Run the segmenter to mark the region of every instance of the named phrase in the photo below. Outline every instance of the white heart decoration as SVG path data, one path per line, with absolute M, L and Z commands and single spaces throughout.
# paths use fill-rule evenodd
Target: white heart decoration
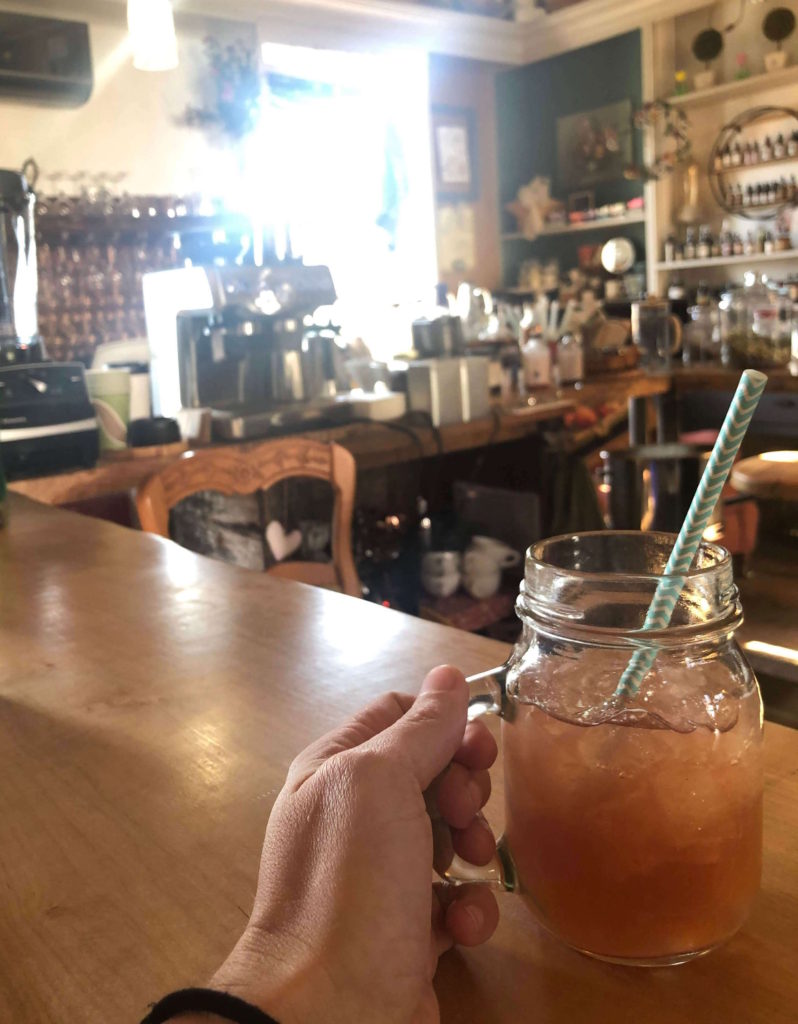
M 279 562 L 290 556 L 300 547 L 302 540 L 302 533 L 297 529 L 286 535 L 283 525 L 278 521 L 273 519 L 266 527 L 265 536 L 274 557 Z

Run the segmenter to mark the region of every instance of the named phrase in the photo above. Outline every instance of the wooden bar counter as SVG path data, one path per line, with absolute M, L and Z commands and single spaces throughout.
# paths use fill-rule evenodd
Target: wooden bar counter
M 209 561 L 160 539 L 11 496 L 9 526 L 0 532 L 0 824 L 0 1021 L 16 1024 L 104 1024 L 141 1019 L 147 1003 L 177 985 L 203 982 L 226 954 L 250 910 L 265 822 L 290 760 L 304 745 L 385 689 L 415 690 L 428 667 L 447 659 L 474 673 L 505 658 L 505 646 L 352 599 Z M 571 952 L 537 926 L 520 899 L 501 897 L 501 925 L 489 945 L 446 955 L 436 980 L 445 1024 L 787 1024 L 796 1020 L 798 986 L 798 732 L 766 725 L 766 823 L 763 886 L 750 922 L 724 949 L 685 967 L 650 971 L 611 967 Z M 492 819 L 501 824 L 501 781 L 496 772 Z
M 667 377 L 650 377 L 639 370 L 582 384 L 578 389 L 572 387 L 540 392 L 531 401 L 505 406 L 497 403 L 488 417 L 465 423 L 443 426 L 436 431 L 412 418 L 386 423 L 354 423 L 302 432 L 302 436 L 326 442 L 335 442 L 347 448 L 355 456 L 359 470 L 382 468 L 418 459 L 518 440 L 538 433 L 542 424 L 559 420 L 579 402 L 612 401 L 623 403 L 631 396 L 652 397 L 666 392 L 670 385 Z M 159 453 L 150 457 L 125 458 L 118 454 L 100 459 L 97 467 L 14 481 L 10 486 L 16 492 L 49 504 L 60 505 L 79 502 L 134 489 L 180 455 Z M 246 451 L 247 442 L 239 446 Z

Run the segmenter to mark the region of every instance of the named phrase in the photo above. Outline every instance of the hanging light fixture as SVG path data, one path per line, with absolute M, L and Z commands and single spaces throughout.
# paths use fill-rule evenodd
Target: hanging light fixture
M 145 71 L 162 71 L 174 69 L 178 66 L 177 45 L 173 13 L 170 0 L 127 0 L 127 18 L 129 35 L 132 47 L 134 68 Z

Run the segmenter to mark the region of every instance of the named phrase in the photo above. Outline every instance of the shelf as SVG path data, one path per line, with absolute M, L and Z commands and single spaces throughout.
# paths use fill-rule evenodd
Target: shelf
M 627 215 L 601 219 L 575 224 L 558 224 L 546 225 L 540 233 L 534 238 L 529 238 L 521 232 L 507 233 L 501 235 L 502 241 L 522 241 L 533 242 L 543 237 L 590 231 L 605 230 L 611 228 L 625 226 L 644 222 L 645 216 L 644 211 L 636 211 Z
M 128 214 L 87 215 L 73 214 L 62 217 L 56 214 L 41 214 L 36 221 L 37 235 L 44 240 L 63 235 L 78 234 L 82 236 L 96 235 L 104 237 L 116 234 L 186 234 L 205 231 L 225 230 L 232 233 L 245 233 L 252 230 L 251 222 L 241 213 L 221 213 L 204 216 L 195 214 L 171 217 L 159 212 L 155 217 L 147 215 L 135 218 Z
M 752 91 L 760 91 L 768 89 L 774 89 L 792 82 L 798 82 L 798 65 L 792 65 L 779 71 L 752 75 L 747 78 L 724 83 L 702 90 L 669 97 L 668 102 L 673 105 L 684 106 L 698 106 L 737 96 L 745 96 Z
M 701 259 L 682 260 L 667 262 L 658 262 L 655 266 L 658 271 L 684 270 L 750 264 L 755 263 L 772 263 L 791 259 L 798 261 L 798 248 L 766 254 L 762 253 L 725 257 L 720 257 Z
M 782 211 L 795 208 L 795 201 L 791 200 L 778 203 L 736 207 L 723 204 L 719 204 L 728 216 L 740 217 L 752 222 L 765 221 L 773 221 Z
M 713 173 L 721 176 L 743 172 L 753 171 L 772 166 L 787 163 L 798 163 L 798 155 L 793 155 L 767 161 L 750 164 L 742 164 L 719 169 L 713 169 Z

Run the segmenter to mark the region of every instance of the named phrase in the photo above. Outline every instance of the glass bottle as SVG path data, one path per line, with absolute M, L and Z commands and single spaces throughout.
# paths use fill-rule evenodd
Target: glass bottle
M 731 166 L 736 167 L 741 166 L 743 161 L 743 155 L 739 140 L 735 142 L 731 152 Z
M 713 309 L 708 302 L 689 307 L 687 311 L 690 319 L 684 328 L 683 336 L 682 357 L 685 366 L 715 361 L 716 355 L 720 355 L 713 343 L 714 335 Z
M 551 386 L 551 352 L 549 346 L 540 334 L 532 333 L 521 349 L 522 372 L 524 384 L 527 389 L 533 389 Z
M 782 133 L 779 133 L 777 136 L 773 145 L 773 159 L 778 160 L 784 158 L 786 154 L 786 144 Z
M 685 236 L 684 253 L 684 259 L 692 259 L 696 258 L 696 248 L 695 229 L 691 227 L 687 227 Z
M 524 578 L 516 607 L 523 631 L 506 665 L 471 679 L 471 717 L 486 711 L 501 715 L 506 826 L 493 865 L 482 873 L 484 880 L 521 895 L 544 926 L 569 946 L 611 962 L 645 966 L 684 963 L 727 941 L 744 923 L 760 885 L 762 840 L 762 704 L 756 680 L 734 637 L 743 617 L 729 553 L 718 545 L 702 542 L 693 569 L 677 583 L 681 595 L 669 624 L 648 639 L 643 624 L 675 538 L 670 533 L 605 531 L 551 538 L 534 544 L 527 553 Z M 655 658 L 636 693 L 618 693 L 618 683 L 633 653 L 646 645 Z M 465 879 L 462 861 L 454 863 L 447 877 Z
M 696 256 L 700 259 L 706 259 L 710 257 L 711 253 L 711 233 L 708 225 L 700 225 L 698 241 L 696 248 Z
M 767 162 L 773 159 L 773 151 L 771 142 L 769 136 L 766 136 L 760 148 L 760 156 L 761 162 Z
M 557 341 L 557 365 L 561 383 L 566 384 L 581 381 L 584 377 L 584 355 L 582 343 L 580 336 L 574 333 L 566 333 Z

